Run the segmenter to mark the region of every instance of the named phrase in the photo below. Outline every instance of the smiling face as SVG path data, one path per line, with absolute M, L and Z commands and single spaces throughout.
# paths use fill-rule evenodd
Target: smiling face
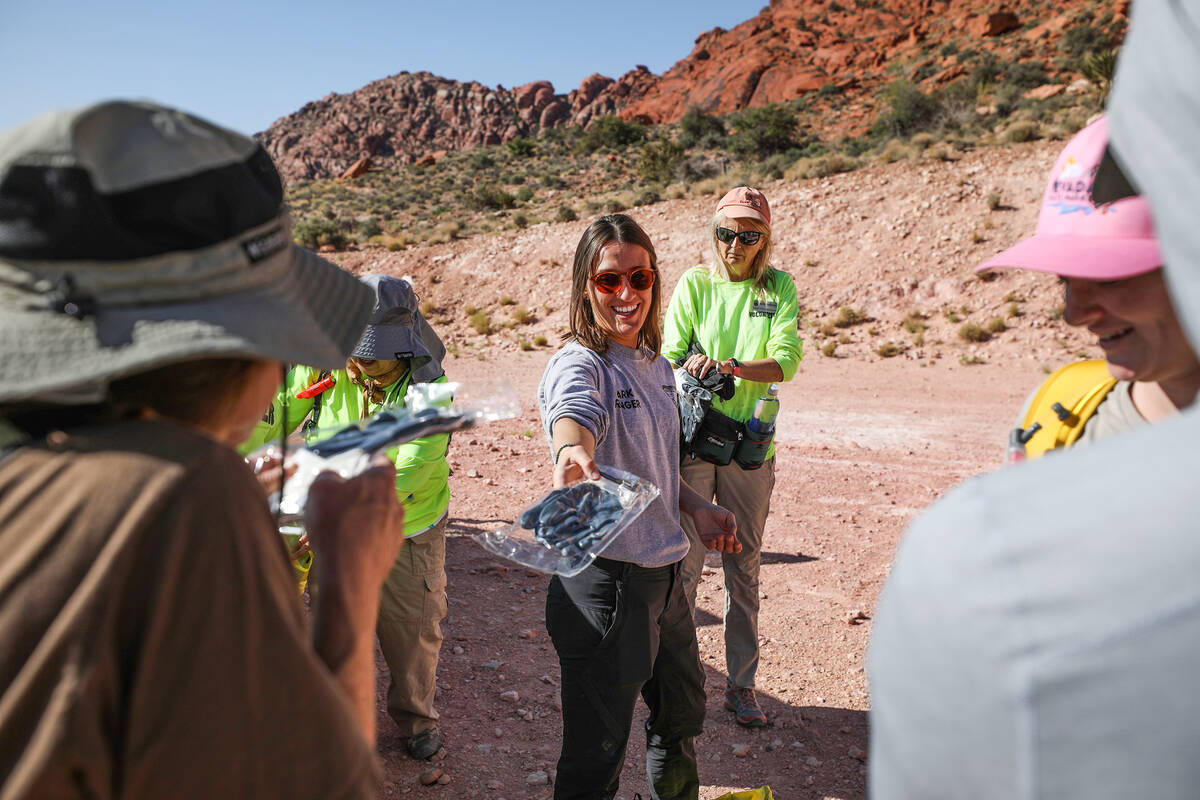
M 653 269 L 649 253 L 639 245 L 613 242 L 601 249 L 592 272 L 593 276 L 602 272 L 611 272 L 624 276 L 617 291 L 611 294 L 598 291 L 593 280 L 588 280 L 588 296 L 598 328 L 612 341 L 630 348 L 636 348 L 639 334 L 650 311 L 653 287 L 640 291 L 634 289 L 627 277 L 635 269 Z
M 730 280 L 738 282 L 754 277 L 755 259 L 768 243 L 769 227 L 756 220 L 749 218 L 726 217 L 722 220 L 718 220 L 717 226 L 739 233 L 746 231 L 754 231 L 763 234 L 755 244 L 749 246 L 742 243 L 736 236 L 728 243 L 721 242 L 715 235 L 715 227 L 713 243 L 714 249 L 724 265 Z
M 1121 280 L 1099 282 L 1077 278 L 1064 278 L 1065 321 L 1072 326 L 1084 326 L 1098 338 L 1098 344 L 1104 352 L 1110 373 L 1119 380 L 1166 383 L 1196 379 L 1200 365 L 1180 326 L 1169 298 L 1161 269 Z

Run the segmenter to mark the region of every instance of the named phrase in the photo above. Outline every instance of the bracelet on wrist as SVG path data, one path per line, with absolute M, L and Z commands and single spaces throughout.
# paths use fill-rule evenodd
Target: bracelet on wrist
M 556 450 L 554 458 L 554 463 L 556 466 L 563 450 L 567 448 L 580 445 L 580 442 L 570 442 L 562 445 Z
M 731 374 L 735 377 L 740 377 L 742 365 L 737 359 L 731 357 L 727 360 L 731 366 Z

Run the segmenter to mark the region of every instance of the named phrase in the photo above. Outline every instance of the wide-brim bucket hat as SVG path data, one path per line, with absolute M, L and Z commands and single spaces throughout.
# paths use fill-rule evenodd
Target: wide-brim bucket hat
M 1047 183 L 1034 235 L 981 264 L 975 272 L 1005 268 L 1017 268 L 1097 281 L 1119 280 L 1143 274 L 1162 266 L 1163 262 L 1148 202 L 1140 196 L 1128 197 L 1110 203 L 1094 203 L 1091 191 L 1108 142 L 1106 117 L 1101 117 L 1075 135 L 1059 155 Z
M 91 402 L 103 399 L 109 381 L 171 363 L 209 357 L 250 357 L 332 368 L 341 367 L 361 334 L 371 308 L 372 292 L 354 277 L 293 243 L 279 176 L 264 148 L 252 139 L 177 110 L 146 102 L 116 101 L 47 114 L 0 134 L 0 401 Z
M 409 280 L 388 275 L 376 274 L 363 277 L 361 282 L 372 289 L 375 299 L 367 326 L 352 355 L 359 358 L 378 360 L 407 360 L 415 382 L 428 382 L 445 374 L 441 366 L 445 353 L 445 347 L 419 310 L 417 297 Z

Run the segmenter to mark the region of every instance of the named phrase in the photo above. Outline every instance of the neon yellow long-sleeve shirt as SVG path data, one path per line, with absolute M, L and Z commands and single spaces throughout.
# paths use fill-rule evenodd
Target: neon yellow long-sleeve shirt
M 713 274 L 703 265 L 684 272 L 675 288 L 666 313 L 662 353 L 672 364 L 688 350 L 692 341 L 697 341 L 707 355 L 720 361 L 732 357 L 744 362 L 771 357 L 780 365 L 784 382 L 792 379 L 804 354 L 797 327 L 798 305 L 795 284 L 787 273 L 772 268 L 768 272 L 765 291 L 757 290 L 751 281 L 731 282 Z M 752 416 L 756 400 L 765 394 L 768 384 L 735 378 L 735 394 L 727 402 L 715 397 L 713 404 L 721 413 L 744 422 Z M 768 458 L 775 452 L 773 444 Z
M 405 535 L 411 536 L 435 524 L 447 510 L 449 501 L 447 450 L 449 438 L 445 433 L 414 440 L 387 451 L 388 456 L 396 465 L 396 490 L 405 512 Z M 313 409 L 314 400 L 298 398 L 296 394 L 318 381 L 321 371 L 311 367 L 297 366 L 288 373 L 284 386 L 273 401 L 272 406 L 249 439 L 238 448 L 243 454 L 285 434 L 285 417 L 287 434 L 297 429 Z M 360 388 L 352 383 L 345 370 L 333 371 L 334 386 L 320 395 L 319 429 L 327 436 L 343 425 L 363 419 L 378 410 L 382 404 L 367 403 Z M 389 388 L 385 403 L 402 404 L 410 380 L 407 374 Z M 434 382 L 446 382 L 443 376 Z

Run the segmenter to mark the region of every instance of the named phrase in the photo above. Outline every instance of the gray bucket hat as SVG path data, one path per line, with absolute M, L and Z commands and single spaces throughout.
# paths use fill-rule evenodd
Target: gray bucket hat
M 206 357 L 256 357 L 331 368 L 341 367 L 367 321 L 373 294 L 352 276 L 293 243 L 278 174 L 266 151 L 254 140 L 182 112 L 150 103 L 114 101 L 74 110 L 52 112 L 0 134 L 0 402 L 94 402 L 103 398 L 109 381 L 171 363 Z
M 369 322 L 352 354 L 356 357 L 379 360 L 393 360 L 408 359 L 414 382 L 429 382 L 442 376 L 444 372 L 441 365 L 446 352 L 443 343 L 419 311 L 417 297 L 408 280 L 387 275 L 376 274 L 363 277 L 362 282 L 373 290 L 375 299 Z

